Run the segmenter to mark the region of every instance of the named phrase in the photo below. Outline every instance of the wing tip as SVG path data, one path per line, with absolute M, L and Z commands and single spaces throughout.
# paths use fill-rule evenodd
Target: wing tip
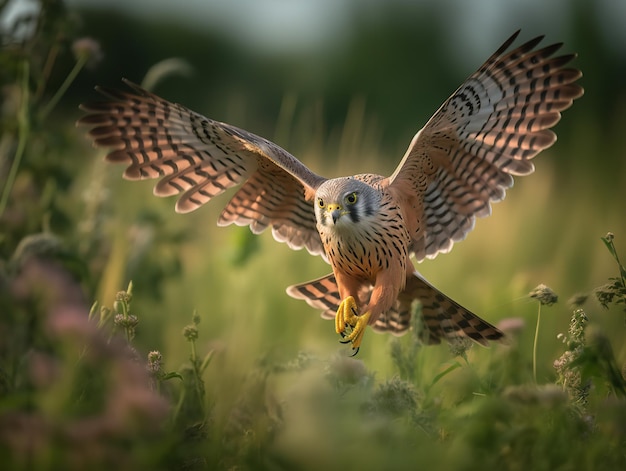
M 289 285 L 285 290 L 286 294 L 292 298 L 300 300 L 305 300 L 306 298 L 300 291 L 298 288 L 298 285 Z
M 194 211 L 200 207 L 202 203 L 195 202 L 188 198 L 180 197 L 182 198 L 178 199 L 175 205 L 175 212 L 179 214 L 185 214 L 190 213 Z

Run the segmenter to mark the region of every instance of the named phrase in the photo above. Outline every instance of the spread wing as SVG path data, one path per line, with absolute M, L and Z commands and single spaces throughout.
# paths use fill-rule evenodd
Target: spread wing
M 259 233 L 271 226 L 274 238 L 294 249 L 305 247 L 312 254 L 323 254 L 323 247 L 316 228 L 314 209 L 311 202 L 315 190 L 325 179 L 315 174 L 289 153 L 270 141 L 230 125 L 206 118 L 180 105 L 171 103 L 125 80 L 133 92 L 125 92 L 99 87 L 98 91 L 110 100 L 81 105 L 81 109 L 89 113 L 79 120 L 78 124 L 91 126 L 89 133 L 96 145 L 114 149 L 106 157 L 108 161 L 128 164 L 123 177 L 132 180 L 160 178 L 153 190 L 156 196 L 180 195 L 176 204 L 176 211 L 182 213 L 191 212 L 231 187 L 242 185 L 222 212 L 218 224 L 249 225 L 253 233 Z
M 536 38 L 507 53 L 505 52 L 518 35 L 519 30 L 501 46 L 441 107 L 413 139 L 403 159 L 389 180 L 389 188 L 405 201 L 409 220 L 414 226 L 412 249 L 418 260 L 435 257 L 438 253 L 450 251 L 454 242 L 461 241 L 474 226 L 475 218 L 489 215 L 491 211 L 490 203 L 505 198 L 505 191 L 513 185 L 513 175 L 529 175 L 535 170 L 531 159 L 556 141 L 556 135 L 550 130 L 561 118 L 560 112 L 572 105 L 573 100 L 581 96 L 584 90 L 574 82 L 582 76 L 581 71 L 563 67 L 574 58 L 574 54 L 552 57 L 562 44 L 535 49 L 542 37 Z

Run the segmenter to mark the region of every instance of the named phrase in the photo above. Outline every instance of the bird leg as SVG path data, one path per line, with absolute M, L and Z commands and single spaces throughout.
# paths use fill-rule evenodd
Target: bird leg
M 358 350 L 360 346 L 363 336 L 371 314 L 369 311 L 362 315 L 358 315 L 358 310 L 354 297 L 349 296 L 340 303 L 335 319 L 336 332 L 341 335 L 344 339 L 341 343 L 346 343 L 351 342 L 353 350 Z M 347 327 L 351 327 L 351 332 L 346 335 L 345 331 Z

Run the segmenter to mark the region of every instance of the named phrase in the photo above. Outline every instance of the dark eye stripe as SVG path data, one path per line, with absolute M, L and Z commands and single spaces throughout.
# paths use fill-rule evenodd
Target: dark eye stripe
M 364 198 L 366 199 L 362 199 L 361 205 L 363 208 L 365 217 L 370 217 L 374 215 L 375 211 L 375 210 L 370 199 L 368 198 Z
M 369 217 L 373 216 L 376 212 L 375 206 L 370 198 L 360 197 L 356 204 L 346 206 L 351 220 L 355 223 L 358 223 L 361 219 L 365 217 Z
M 353 223 L 357 223 L 360 221 L 361 217 L 359 209 L 361 205 L 357 205 L 355 204 L 353 205 L 349 205 L 348 207 L 348 211 L 350 218 L 351 219 Z

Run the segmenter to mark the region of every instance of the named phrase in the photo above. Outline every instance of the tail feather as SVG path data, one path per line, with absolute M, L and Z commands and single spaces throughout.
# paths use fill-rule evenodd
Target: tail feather
M 499 340 L 505 335 L 495 327 L 461 306 L 428 283 L 419 273 L 415 273 L 407 278 L 406 287 L 399 295 L 392 308 L 382 314 L 372 327 L 377 332 L 388 332 L 396 336 L 403 335 L 410 328 L 416 300 L 421 304 L 421 313 L 424 341 L 429 344 L 438 344 L 443 339 L 450 341 L 464 337 L 469 338 L 483 345 L 487 345 L 488 341 Z M 330 274 L 309 282 L 291 286 L 287 289 L 287 293 L 294 298 L 305 300 L 311 307 L 322 310 L 321 317 L 327 319 L 334 319 L 341 300 L 334 275 Z M 373 287 L 365 286 L 359 294 L 358 304 L 362 306 L 368 303 Z
M 333 273 L 318 279 L 305 283 L 288 287 L 287 292 L 291 297 L 304 300 L 312 307 L 322 310 L 321 317 L 325 319 L 334 319 L 341 300 L 335 278 Z M 375 331 L 382 332 L 387 332 L 397 335 L 403 335 L 410 326 L 411 313 L 410 308 L 406 309 L 400 301 L 396 301 L 393 307 L 388 311 L 382 314 L 374 325 L 372 326 Z M 373 287 L 371 286 L 365 286 L 360 291 L 358 297 L 358 304 L 362 306 L 368 304 Z
M 335 316 L 341 302 L 337 285 L 334 275 L 332 274 L 301 284 L 289 286 L 286 291 L 289 296 L 306 301 L 313 308 L 322 310 L 321 316 L 326 319 L 334 319 Z
M 407 278 L 407 286 L 403 294 L 409 298 L 419 300 L 421 304 L 421 311 L 427 344 L 438 344 L 443 339 L 450 341 L 466 337 L 486 346 L 488 342 L 501 339 L 504 335 L 499 329 L 463 307 L 442 293 L 427 282 L 419 273 L 415 272 L 413 277 Z

